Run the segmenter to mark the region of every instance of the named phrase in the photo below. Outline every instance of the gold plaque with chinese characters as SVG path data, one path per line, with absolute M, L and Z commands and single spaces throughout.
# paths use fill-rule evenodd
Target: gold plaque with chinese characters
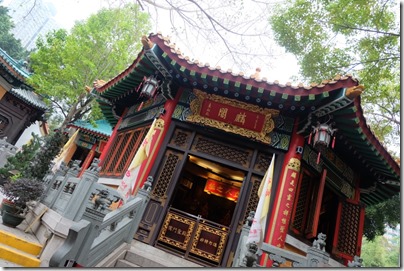
M 187 117 L 187 121 L 198 123 L 250 138 L 269 144 L 271 139 L 269 134 L 274 129 L 275 125 L 273 118 L 279 115 L 279 110 L 264 108 L 254 105 L 236 100 L 223 97 L 213 94 L 209 94 L 195 88 L 193 91 L 197 98 L 193 100 L 190 105 L 191 114 Z
M 176 247 L 183 250 L 186 250 L 188 244 L 191 238 L 192 233 L 195 225 L 195 221 L 193 221 L 182 216 L 172 213 L 168 213 L 164 222 L 162 229 L 158 238 L 158 240 Z

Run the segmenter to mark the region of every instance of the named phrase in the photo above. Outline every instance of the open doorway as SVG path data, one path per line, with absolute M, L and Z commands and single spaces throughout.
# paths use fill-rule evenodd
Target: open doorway
M 245 175 L 242 171 L 236 170 L 229 167 L 200 158 L 193 156 L 188 156 L 186 164 L 178 182 L 177 183 L 171 206 L 174 208 L 209 221 L 228 227 L 230 226 L 233 215 L 238 199 L 240 191 Z

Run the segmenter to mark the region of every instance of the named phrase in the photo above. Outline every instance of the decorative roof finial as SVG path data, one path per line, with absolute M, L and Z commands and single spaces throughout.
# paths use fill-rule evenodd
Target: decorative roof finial
M 256 70 L 256 72 L 252 75 L 250 77 L 251 79 L 255 79 L 256 80 L 260 79 L 260 76 L 261 68 L 257 67 Z
M 143 35 L 141 39 L 142 44 L 145 50 L 148 50 L 152 48 L 153 46 L 153 44 L 147 36 Z
M 99 79 L 97 79 L 93 82 L 93 86 L 96 88 L 99 88 L 106 84 L 107 82 L 103 80 Z
M 364 86 L 362 85 L 357 85 L 359 86 L 354 86 L 347 89 L 345 94 L 348 98 L 352 100 L 356 98 L 357 96 L 361 95 L 361 94 L 364 90 Z

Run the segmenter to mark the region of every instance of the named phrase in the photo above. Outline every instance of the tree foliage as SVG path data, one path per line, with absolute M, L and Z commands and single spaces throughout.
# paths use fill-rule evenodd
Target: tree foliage
M 27 168 L 23 175 L 25 177 L 34 179 L 39 180 L 43 180 L 50 168 L 51 163 L 53 160 L 59 153 L 61 149 L 67 141 L 67 136 L 63 134 L 60 130 L 58 130 L 43 138 L 42 139 L 42 143 L 41 147 L 38 152 L 35 159 L 33 159 Z
M 362 96 L 364 111 L 372 129 L 382 142 L 394 144 L 398 139 L 400 132 L 400 34 L 397 1 L 389 0 L 338 0 L 334 1 L 326 0 L 290 0 L 279 5 L 270 20 L 275 40 L 289 52 L 293 53 L 297 58 L 300 65 L 300 72 L 304 81 L 319 82 L 325 79 L 332 78 L 337 74 L 354 74 L 366 88 L 365 92 Z
M 39 180 L 40 182 L 44 177 L 49 169 L 51 162 L 60 151 L 60 150 L 67 141 L 67 136 L 60 131 L 56 131 L 44 137 L 40 137 L 32 132 L 32 139 L 26 144 L 22 146 L 21 150 L 17 152 L 14 156 L 10 156 L 3 168 L 0 168 L 0 175 L 5 179 L 17 179 L 20 177 Z
M 362 241 L 361 258 L 363 259 L 363 263 L 364 267 L 370 268 L 379 267 L 399 267 L 400 246 L 400 242 L 390 242 L 383 236 L 377 236 L 372 242 L 364 237 Z M 401 237 L 397 236 L 392 239 L 398 239 Z
M 0 169 L 0 175 L 7 179 L 15 175 L 20 176 L 24 176 L 28 170 L 30 166 L 31 161 L 33 161 L 37 155 L 41 145 L 41 140 L 38 135 L 32 133 L 32 138 L 27 144 L 23 145 L 21 149 L 13 156 L 8 157 L 7 161 L 3 168 Z
M 0 47 L 5 51 L 12 57 L 15 59 L 22 60 L 27 58 L 29 52 L 24 49 L 21 44 L 21 41 L 15 38 L 11 31 L 14 26 L 10 16 L 8 14 L 8 10 L 5 6 L 0 6 Z
M 394 196 L 388 200 L 366 208 L 365 219 L 364 232 L 364 236 L 369 240 L 374 240 L 376 237 L 384 234 L 386 225 L 394 229 L 400 222 L 400 215 L 398 211 L 401 207 L 400 194 Z
M 102 116 L 98 107 L 93 97 L 85 91 L 85 86 L 91 86 L 96 79 L 108 80 L 127 67 L 133 60 L 137 51 L 141 48 L 141 36 L 148 32 L 150 28 L 148 15 L 140 11 L 138 6 L 134 4 L 129 4 L 121 8 L 109 9 L 103 9 L 85 21 L 76 23 L 70 33 L 62 29 L 48 33 L 45 38 L 37 39 L 37 51 L 31 54 L 30 59 L 31 68 L 34 72 L 33 76 L 29 79 L 29 83 L 34 86 L 37 92 L 46 98 L 47 102 L 52 104 L 53 113 L 63 114 L 62 128 L 68 123 L 79 119 L 96 119 Z

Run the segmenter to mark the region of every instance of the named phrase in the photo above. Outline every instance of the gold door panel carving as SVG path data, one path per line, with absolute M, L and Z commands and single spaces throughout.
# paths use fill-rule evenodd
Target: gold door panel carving
M 195 224 L 195 221 L 192 220 L 174 213 L 168 213 L 165 220 L 161 231 L 159 235 L 158 240 L 178 248 L 185 251 L 191 238 L 191 235 L 193 232 Z
M 223 254 L 227 238 L 228 232 L 222 230 L 214 227 L 202 224 L 199 224 L 196 230 L 196 233 L 192 243 L 191 252 L 197 255 L 212 261 L 219 263 Z

